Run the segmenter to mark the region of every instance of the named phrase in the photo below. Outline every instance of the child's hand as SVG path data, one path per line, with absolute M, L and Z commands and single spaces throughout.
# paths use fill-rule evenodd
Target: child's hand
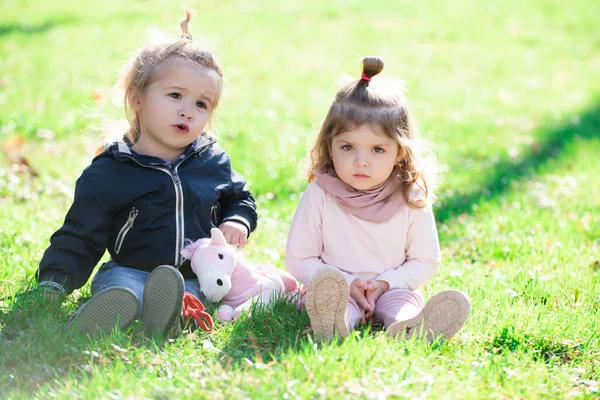
M 375 305 L 378 299 L 383 293 L 389 289 L 389 283 L 386 281 L 375 280 L 371 280 L 367 282 L 366 299 L 370 307 L 371 311 L 367 312 L 365 317 L 368 318 L 374 313 L 375 309 Z
M 360 278 L 355 278 L 352 282 L 349 289 L 350 291 L 350 296 L 354 299 L 358 306 L 362 311 L 368 315 L 372 314 L 373 310 L 369 303 L 365 293 L 368 287 L 368 285 L 366 281 Z M 363 316 L 363 322 L 367 319 Z
M 240 223 L 232 221 L 227 221 L 218 226 L 221 231 L 222 231 L 223 235 L 228 243 L 237 247 L 242 248 L 246 245 L 246 239 L 248 235 L 248 231 L 246 227 Z

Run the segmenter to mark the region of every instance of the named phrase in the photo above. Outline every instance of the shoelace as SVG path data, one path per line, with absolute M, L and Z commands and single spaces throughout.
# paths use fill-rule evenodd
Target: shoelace
M 191 294 L 185 291 L 184 295 L 182 309 L 184 316 L 186 320 L 193 318 L 195 319 L 201 329 L 207 332 L 212 331 L 213 327 L 213 319 L 208 313 L 204 311 L 205 307 L 200 300 Z

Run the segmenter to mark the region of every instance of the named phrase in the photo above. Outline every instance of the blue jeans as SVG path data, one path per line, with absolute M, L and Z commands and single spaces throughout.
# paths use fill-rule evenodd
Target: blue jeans
M 111 260 L 102 265 L 93 278 L 91 284 L 91 292 L 93 296 L 102 291 L 112 287 L 124 287 L 132 290 L 137 296 L 139 300 L 139 304 L 140 316 L 142 311 L 144 289 L 146 281 L 150 273 L 143 271 L 130 268 L 124 267 Z M 205 304 L 205 299 L 200 293 L 200 286 L 197 279 L 185 279 L 185 291 L 190 293 L 199 299 Z

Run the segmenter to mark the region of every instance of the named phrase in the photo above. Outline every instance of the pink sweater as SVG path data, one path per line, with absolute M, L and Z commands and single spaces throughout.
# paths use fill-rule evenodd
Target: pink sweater
M 335 266 L 342 271 L 350 284 L 356 278 L 383 280 L 389 282 L 390 288 L 403 288 L 415 290 L 430 281 L 439 269 L 441 258 L 438 237 L 433 213 L 430 207 L 421 210 L 413 209 L 404 204 L 400 211 L 387 222 L 381 223 L 366 221 L 345 212 L 338 207 L 334 198 L 322 189 L 317 182 L 308 185 L 294 216 L 288 238 L 285 259 L 286 268 L 297 279 L 307 286 L 319 267 L 325 265 Z

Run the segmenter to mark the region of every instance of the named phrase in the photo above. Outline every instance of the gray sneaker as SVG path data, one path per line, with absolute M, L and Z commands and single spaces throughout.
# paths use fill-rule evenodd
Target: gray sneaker
M 172 266 L 162 265 L 153 270 L 147 279 L 144 291 L 141 319 L 143 325 L 147 336 L 152 336 L 159 335 L 165 337 L 171 330 L 174 324 L 179 324 L 179 320 L 182 310 L 182 305 L 184 293 L 184 280 L 180 272 Z
M 77 310 L 70 319 L 67 324 L 67 328 L 92 335 L 98 332 L 107 332 L 118 326 L 119 329 L 125 329 L 133 322 L 138 315 L 139 311 L 139 300 L 136 294 L 130 289 L 121 287 L 113 287 L 102 291 L 92 296 L 92 298 Z
M 310 319 L 311 327 L 315 338 L 327 341 L 332 340 L 336 332 L 341 337 L 346 337 L 349 333 L 348 328 L 345 321 L 346 311 L 349 299 L 349 290 L 348 283 L 344 276 L 337 268 L 331 267 L 322 267 L 314 275 L 307 289 L 305 302 L 305 306 Z
M 429 299 L 422 310 L 414 317 L 410 319 L 393 323 L 386 329 L 386 334 L 392 337 L 401 338 L 404 333 L 404 339 L 408 339 L 415 334 L 419 334 L 422 331 L 426 338 L 430 343 L 437 337 L 442 336 L 448 339 L 452 337 L 461 329 L 470 313 L 471 309 L 471 303 L 468 297 L 464 293 L 457 290 L 447 290 L 438 293 Z

